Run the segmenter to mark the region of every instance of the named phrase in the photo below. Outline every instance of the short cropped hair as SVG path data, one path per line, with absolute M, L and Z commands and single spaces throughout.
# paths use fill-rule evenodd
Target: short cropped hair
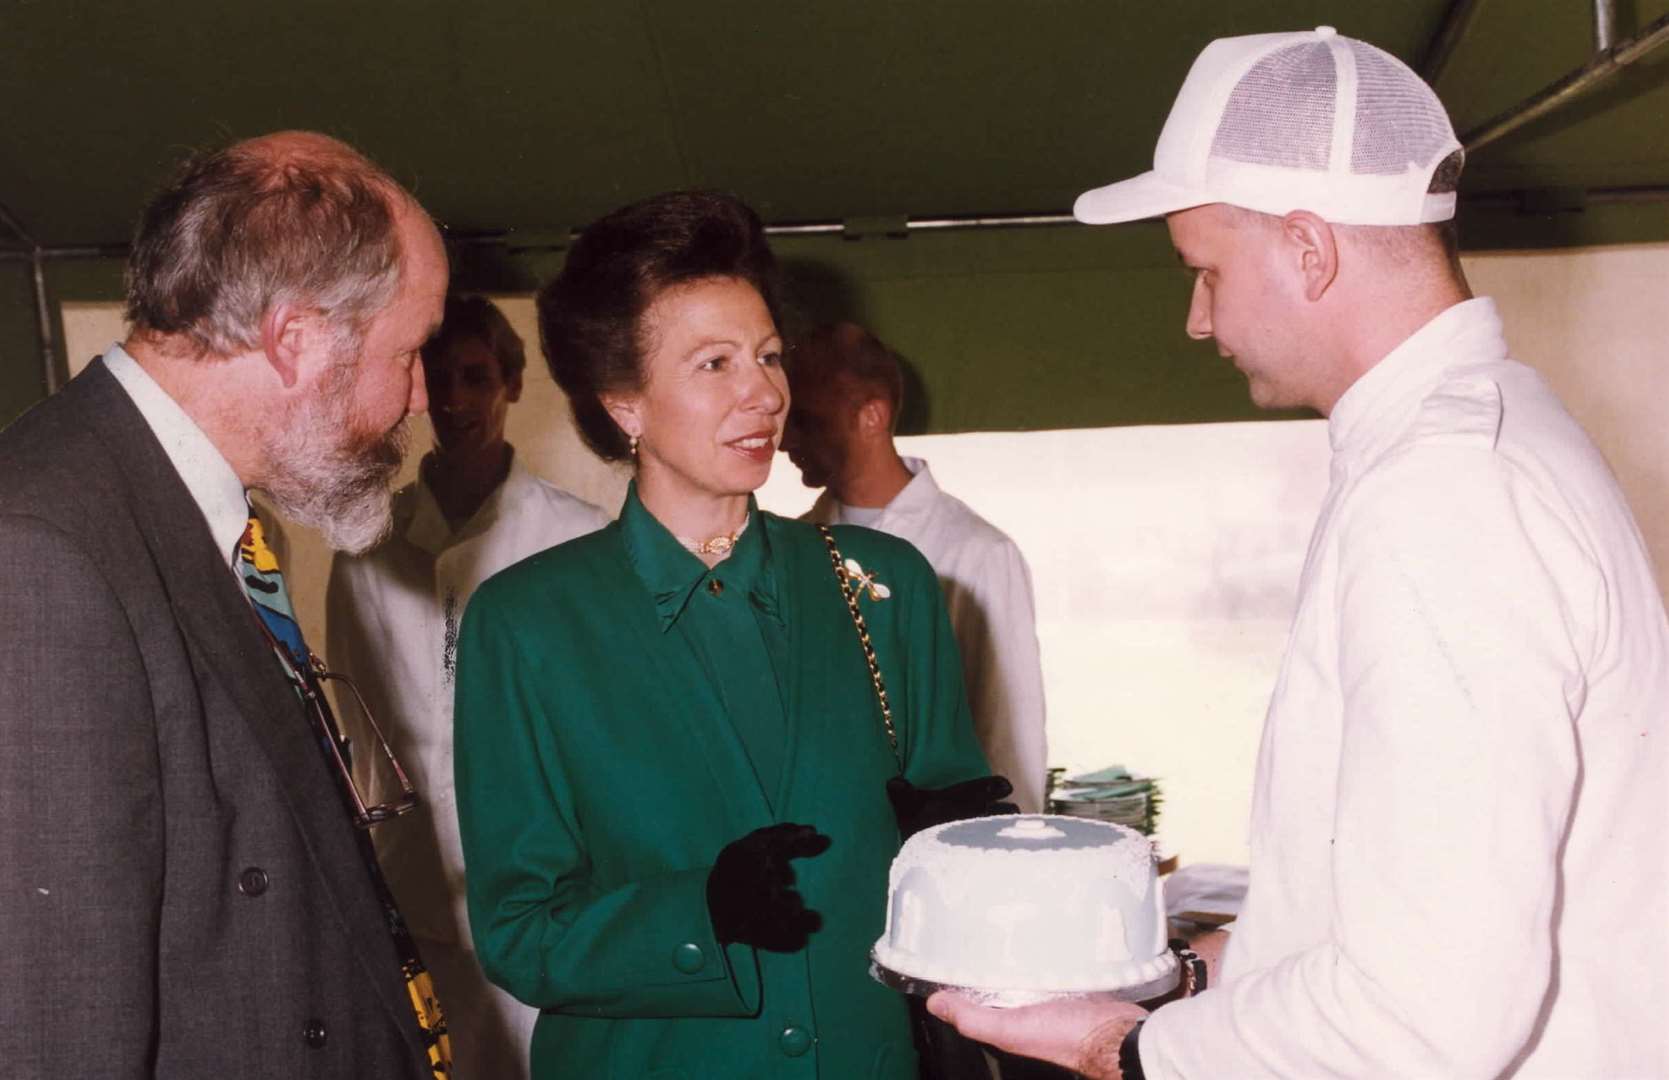
M 188 160 L 141 215 L 126 270 L 127 316 L 137 330 L 187 336 L 209 355 L 228 355 L 255 348 L 260 342 L 262 317 L 278 303 L 292 303 L 321 313 L 347 342 L 357 342 L 376 313 L 392 301 L 400 280 L 401 258 L 395 221 L 395 199 L 408 198 L 388 175 L 347 145 L 313 135 L 305 148 L 281 153 L 246 142 Z
M 904 402 L 904 383 L 901 364 L 897 355 L 867 328 L 853 322 L 839 322 L 815 329 L 800 340 L 790 354 L 789 370 L 792 379 L 822 382 L 839 380 L 858 388 L 865 394 L 879 396 L 888 401 L 895 426 Z
M 1443 221 L 1419 225 L 1387 226 L 1333 225 L 1337 233 L 1350 236 L 1358 243 L 1410 267 L 1429 266 L 1431 257 L 1445 263 L 1450 274 L 1464 281 L 1464 272 L 1460 262 L 1457 219 L 1452 217 Z M 1457 192 L 1465 158 L 1464 151 L 1456 150 L 1435 167 L 1427 193 L 1444 194 Z M 1225 203 L 1231 225 L 1276 229 L 1282 220 L 1280 216 Z
M 646 335 L 645 314 L 660 294 L 670 288 L 716 277 L 745 281 L 758 292 L 774 321 L 780 322 L 776 286 L 776 265 L 757 214 L 738 199 L 723 193 L 680 191 L 654 196 L 615 211 L 586 227 L 575 241 L 559 274 L 540 289 L 536 299 L 542 348 L 554 379 L 567 395 L 579 431 L 586 444 L 606 461 L 629 457 L 629 442 L 602 404 L 604 394 L 642 389 L 645 360 L 651 344 Z
M 445 301 L 443 321 L 439 330 L 422 346 L 422 357 L 425 365 L 432 364 L 461 342 L 476 341 L 484 345 L 497 359 L 502 380 L 507 383 L 519 377 L 525 368 L 526 358 L 524 343 L 500 309 L 485 297 L 449 295 Z

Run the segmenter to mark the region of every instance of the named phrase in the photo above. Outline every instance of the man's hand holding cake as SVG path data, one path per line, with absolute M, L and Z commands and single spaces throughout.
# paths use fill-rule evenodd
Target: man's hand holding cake
M 1120 1058 L 1127 1039 L 1149 1013 L 1140 1005 L 1126 1001 L 1077 999 L 1013 1008 L 983 1006 L 957 991 L 939 991 L 926 1000 L 929 1011 L 971 1039 L 1023 1056 L 1059 1065 L 1091 1080 L 1139 1080 L 1139 1070 L 1122 1071 Z

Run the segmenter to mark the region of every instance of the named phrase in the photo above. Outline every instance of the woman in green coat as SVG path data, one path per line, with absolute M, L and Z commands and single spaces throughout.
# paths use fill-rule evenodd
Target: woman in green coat
M 458 647 L 456 734 L 458 804 L 474 946 L 489 977 L 542 1012 L 531 1045 L 535 1078 L 917 1078 L 904 1000 L 868 977 L 868 952 L 883 929 L 888 870 L 903 828 L 990 811 L 1007 786 L 988 772 L 973 735 L 954 644 L 933 570 L 908 543 L 858 527 L 834 528 L 888 693 L 895 749 L 828 546 L 815 527 L 758 511 L 751 494 L 767 477 L 789 407 L 768 250 L 754 213 L 727 196 L 675 192 L 619 210 L 586 229 L 538 301 L 545 352 L 587 442 L 606 459 L 635 459 L 637 475 L 615 524 L 530 558 L 487 581 L 471 600 Z

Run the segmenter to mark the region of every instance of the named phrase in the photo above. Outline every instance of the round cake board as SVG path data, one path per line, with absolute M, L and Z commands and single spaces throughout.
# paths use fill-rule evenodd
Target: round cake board
M 940 990 L 951 990 L 962 994 L 979 1004 L 1000 1008 L 1017 1007 L 1051 1001 L 1075 999 L 1141 1002 L 1163 996 L 1176 988 L 1182 976 L 1181 965 L 1174 966 L 1168 972 L 1149 982 L 1107 990 L 1091 991 L 1076 990 L 1068 991 L 997 989 L 942 983 L 896 971 L 881 963 L 871 951 L 870 974 L 878 982 L 900 992 L 925 997 Z

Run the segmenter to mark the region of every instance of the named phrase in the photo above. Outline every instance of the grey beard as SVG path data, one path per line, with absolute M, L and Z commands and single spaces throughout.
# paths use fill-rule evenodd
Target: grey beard
M 351 442 L 345 417 L 321 415 L 325 410 L 309 410 L 268 451 L 269 474 L 262 486 L 279 512 L 289 519 L 319 531 L 328 547 L 355 555 L 366 552 L 386 538 L 392 527 L 392 481 L 403 460 L 407 433 L 404 423 L 369 444 Z

